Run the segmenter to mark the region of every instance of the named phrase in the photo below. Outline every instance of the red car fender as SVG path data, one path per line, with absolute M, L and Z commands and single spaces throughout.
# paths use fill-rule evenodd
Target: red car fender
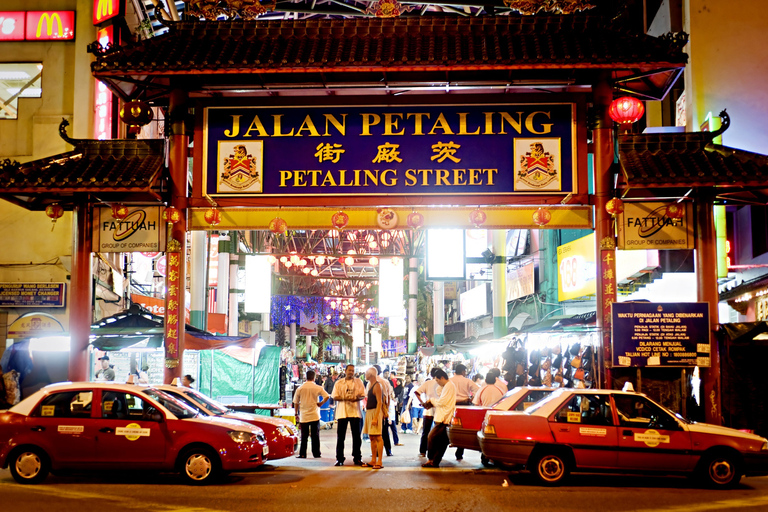
M 494 425 L 496 437 L 513 440 L 522 440 L 546 443 L 554 442 L 554 437 L 551 431 L 547 418 L 540 416 L 533 416 L 520 412 L 508 412 L 502 413 L 488 414 L 487 419 L 490 425 Z

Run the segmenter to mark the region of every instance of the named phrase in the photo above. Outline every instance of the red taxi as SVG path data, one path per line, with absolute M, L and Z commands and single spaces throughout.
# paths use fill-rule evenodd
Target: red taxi
M 264 463 L 268 448 L 262 430 L 244 422 L 203 416 L 195 410 L 160 391 L 123 384 L 82 382 L 53 384 L 38 391 L 0 415 L 0 468 L 10 467 L 11 474 L 17 482 L 27 484 L 38 483 L 45 479 L 49 471 L 76 470 L 135 469 L 179 472 L 188 483 L 197 484 L 207 483 L 228 472 L 254 469 Z
M 193 389 L 168 385 L 153 386 L 163 391 L 197 409 L 207 415 L 244 421 L 260 428 L 264 431 L 269 448 L 269 460 L 275 460 L 292 456 L 298 448 L 299 436 L 298 429 L 288 420 L 235 411 L 228 408 L 216 401 Z
M 729 488 L 735 486 L 743 475 L 752 476 L 768 474 L 768 439 L 725 427 L 687 421 L 642 394 L 605 390 L 564 389 L 556 391 L 523 413 L 488 411 L 478 438 L 483 454 L 492 459 L 507 463 L 523 465 L 534 474 L 542 484 L 558 485 L 573 471 L 680 474 L 694 475 L 713 488 Z
M 477 434 L 481 430 L 483 421 L 488 410 L 508 411 L 524 411 L 530 406 L 549 395 L 553 390 L 552 388 L 532 387 L 516 387 L 507 392 L 503 397 L 490 407 L 476 406 L 457 406 L 456 411 L 448 431 L 449 440 L 452 446 L 479 451 L 481 450 Z M 480 459 L 485 466 L 492 462 L 483 454 Z

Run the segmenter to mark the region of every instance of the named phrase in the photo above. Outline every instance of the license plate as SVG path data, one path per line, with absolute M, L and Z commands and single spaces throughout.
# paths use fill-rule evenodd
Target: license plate
M 269 453 L 269 447 L 267 446 L 265 446 L 263 451 L 263 455 L 268 455 Z

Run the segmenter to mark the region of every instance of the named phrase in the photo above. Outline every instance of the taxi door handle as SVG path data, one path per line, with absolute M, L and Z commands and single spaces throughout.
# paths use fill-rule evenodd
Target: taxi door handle
M 633 436 L 633 431 L 629 430 L 623 430 L 622 435 L 625 436 Z
M 570 432 L 570 427 L 560 427 L 559 430 L 561 432 Z
M 36 432 L 40 432 L 45 431 L 45 427 L 41 426 L 34 426 L 36 427 L 31 427 L 31 430 Z
M 105 427 L 100 429 L 99 428 L 99 432 L 104 433 L 113 433 L 116 431 L 112 428 L 108 427 Z

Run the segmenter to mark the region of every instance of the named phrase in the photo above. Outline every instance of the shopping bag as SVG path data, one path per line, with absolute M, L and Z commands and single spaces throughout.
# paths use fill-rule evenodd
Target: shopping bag
M 406 410 L 401 413 L 400 418 L 400 422 L 404 424 L 407 424 L 411 422 L 411 419 L 410 414 L 408 410 Z

